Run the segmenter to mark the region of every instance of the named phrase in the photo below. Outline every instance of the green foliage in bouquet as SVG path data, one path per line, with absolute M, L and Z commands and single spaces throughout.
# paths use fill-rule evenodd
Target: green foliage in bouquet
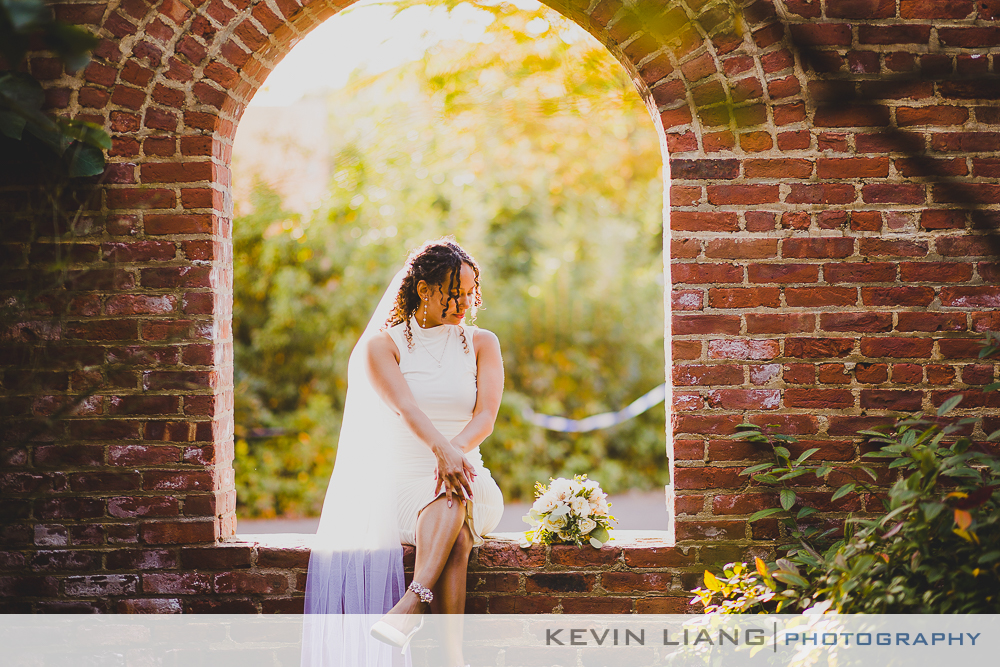
M 706 571 L 705 588 L 696 590 L 692 603 L 701 602 L 709 612 L 742 613 L 761 609 L 765 602 L 775 611 L 793 612 L 820 606 L 841 613 L 1000 613 L 1000 457 L 995 444 L 1000 438 L 1000 430 L 974 440 L 970 435 L 982 422 L 981 417 L 949 417 L 964 399 L 959 393 L 941 403 L 935 418 L 904 419 L 889 427 L 862 432 L 880 450 L 864 454 L 865 458 L 880 459 L 898 477 L 883 497 L 884 515 L 849 518 L 844 534 L 836 538 L 808 521 L 813 512 L 793 511 L 798 497 L 790 499 L 783 485 L 807 457 L 791 460 L 782 445 L 795 440 L 784 436 L 779 445 L 756 429 L 749 437 L 771 443 L 776 462 L 750 467 L 757 483 L 780 489 L 781 507 L 758 512 L 750 520 L 777 515 L 795 524 L 788 532 L 793 539 L 778 548 L 784 556 L 771 564 L 757 563 L 757 577 L 734 569 L 723 581 Z M 997 351 L 998 336 L 990 333 L 980 357 L 989 357 Z M 859 490 L 858 483 L 847 483 L 834 492 L 834 499 Z M 983 396 L 1000 388 L 1000 382 L 985 386 Z M 866 483 L 863 492 L 874 492 Z

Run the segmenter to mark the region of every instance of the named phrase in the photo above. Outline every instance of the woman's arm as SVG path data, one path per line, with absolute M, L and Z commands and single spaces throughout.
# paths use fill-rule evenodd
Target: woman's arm
M 451 442 L 464 452 L 468 452 L 480 444 L 492 433 L 501 402 L 504 382 L 504 371 L 499 341 L 496 335 L 486 330 L 476 329 L 474 333 L 474 343 L 477 359 L 477 399 L 472 419 L 467 425 Z
M 446 439 L 417 405 L 416 401 L 399 368 L 398 350 L 391 337 L 386 332 L 379 332 L 368 342 L 366 359 L 373 388 L 386 404 L 399 415 L 405 425 L 433 451 L 438 461 L 438 472 L 439 488 L 442 483 L 451 503 L 451 493 L 455 491 L 460 499 L 471 496 L 471 484 L 468 479 L 474 470 L 460 449 Z

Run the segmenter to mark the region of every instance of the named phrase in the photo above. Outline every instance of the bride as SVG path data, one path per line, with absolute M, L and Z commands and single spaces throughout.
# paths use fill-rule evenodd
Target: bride
M 404 269 L 395 277 L 351 356 L 348 374 L 348 392 L 337 457 L 310 561 L 306 587 L 306 614 L 385 614 L 370 629 L 371 638 L 343 634 L 350 622 L 330 620 L 341 634 L 313 618 L 304 631 L 303 665 L 389 664 L 385 650 L 393 646 L 404 649 L 423 622 L 422 613 L 464 614 L 469 553 L 498 525 L 503 510 L 502 495 L 483 462 L 478 448 L 493 429 L 501 399 L 504 375 L 499 342 L 494 334 L 464 322 L 481 303 L 478 265 L 452 238 L 427 243 L 411 253 Z M 444 641 L 450 667 L 462 665 L 460 627 L 449 623 L 453 635 Z M 404 589 L 402 543 L 416 546 L 412 582 Z

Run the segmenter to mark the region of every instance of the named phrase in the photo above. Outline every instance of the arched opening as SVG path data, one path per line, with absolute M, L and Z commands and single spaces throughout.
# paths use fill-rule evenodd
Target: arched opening
M 531 411 L 575 418 L 616 411 L 663 382 L 670 346 L 660 346 L 664 324 L 663 182 L 661 142 L 633 83 L 601 45 L 571 23 L 536 4 L 524 3 L 523 8 L 496 7 L 492 29 L 477 47 L 440 45 L 423 60 L 322 97 L 317 95 L 285 111 L 247 108 L 234 152 L 236 220 L 234 228 L 237 485 L 248 516 L 287 512 L 317 513 L 333 461 L 347 355 L 370 310 L 406 248 L 430 236 L 453 232 L 476 254 L 496 283 L 486 286 L 487 305 L 478 323 L 501 334 L 508 371 L 507 400 L 483 457 L 506 493 L 530 504 L 535 481 L 586 472 L 613 493 L 633 488 L 660 488 L 624 510 L 647 514 L 621 518 L 628 528 L 672 530 L 671 503 L 663 503 L 672 463 L 663 405 L 610 430 L 565 434 L 547 433 L 525 418 Z M 257 141 L 259 155 L 290 165 L 283 183 L 247 188 L 255 159 L 240 142 L 252 125 L 265 130 L 272 142 Z M 303 128 L 302 118 L 321 123 L 328 112 L 334 120 L 328 132 Z M 516 505 L 505 530 L 525 530 L 519 518 L 527 509 Z M 288 126 L 306 139 L 296 141 L 281 129 L 281 118 L 295 118 Z M 331 142 L 330 160 L 315 148 L 320 139 Z M 311 348 L 333 350 L 321 360 L 303 351 Z M 310 207 L 310 191 L 326 199 Z

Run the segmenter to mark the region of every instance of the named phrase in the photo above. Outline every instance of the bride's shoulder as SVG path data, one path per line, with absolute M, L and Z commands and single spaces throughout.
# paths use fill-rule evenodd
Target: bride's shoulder
M 386 327 L 381 331 L 384 333 L 399 331 L 402 331 L 405 326 L 405 322 L 401 321 L 391 326 Z
M 366 346 L 369 355 L 390 354 L 398 359 L 399 351 L 399 347 L 395 338 L 391 332 L 392 328 L 382 330 L 372 335 L 367 342 Z
M 478 327 L 473 325 L 468 327 L 472 330 L 474 344 L 478 350 L 483 345 L 499 346 L 499 339 L 492 331 Z

